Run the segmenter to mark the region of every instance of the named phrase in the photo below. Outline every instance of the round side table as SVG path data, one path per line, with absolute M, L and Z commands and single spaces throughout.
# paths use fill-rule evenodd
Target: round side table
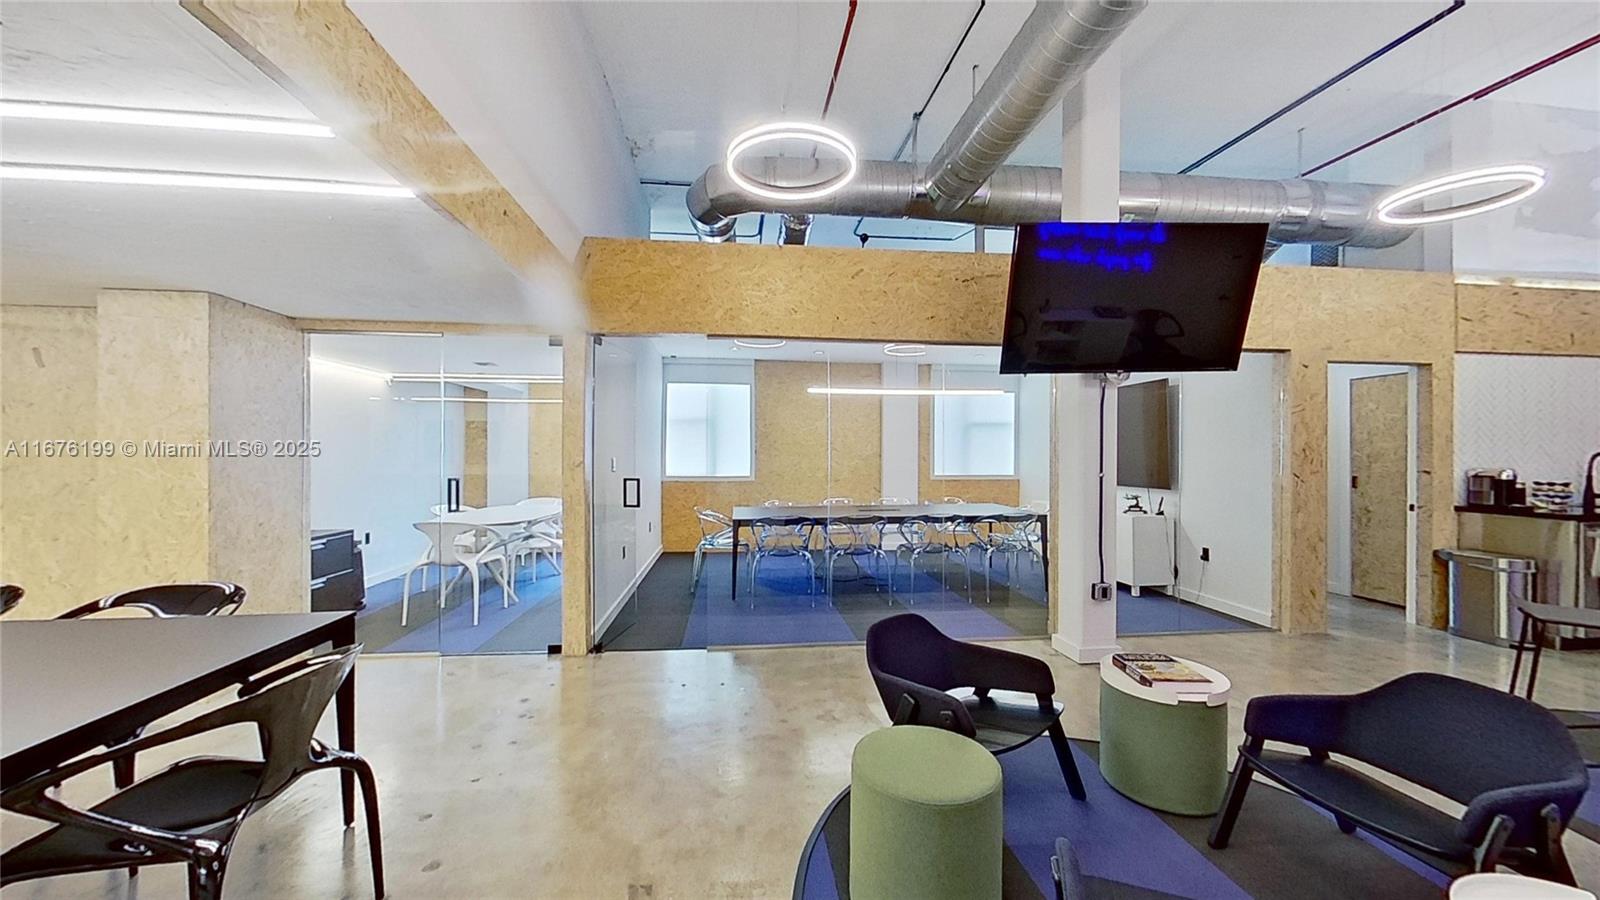
M 1105 780 L 1120 793 L 1147 807 L 1180 815 L 1213 816 L 1221 807 L 1229 774 L 1227 756 L 1227 703 L 1232 683 L 1221 672 L 1188 659 L 1174 658 L 1212 680 L 1207 692 L 1180 694 L 1167 686 L 1144 687 L 1113 664 L 1109 655 L 1101 661 L 1099 767 Z

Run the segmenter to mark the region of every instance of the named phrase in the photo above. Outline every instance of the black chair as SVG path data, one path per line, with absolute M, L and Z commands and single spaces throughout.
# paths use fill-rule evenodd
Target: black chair
M 143 611 L 155 618 L 171 618 L 189 616 L 231 615 L 243 605 L 247 593 L 239 585 L 227 582 L 198 582 L 153 585 L 116 593 L 79 606 L 60 615 L 57 619 L 75 619 L 89 617 L 112 609 L 130 609 Z M 132 785 L 135 775 L 135 756 L 129 755 L 118 759 L 113 764 L 114 785 L 120 789 Z M 111 746 L 123 745 L 139 737 L 143 729 L 139 729 Z
M 81 618 L 112 609 L 139 609 L 157 618 L 214 615 L 231 615 L 245 602 L 246 591 L 238 585 L 226 582 L 197 582 L 153 585 L 121 592 L 81 605 L 57 617 L 61 619 Z
M 375 895 L 384 896 L 380 823 L 374 774 L 359 755 L 326 746 L 313 735 L 319 719 L 355 663 L 360 644 L 323 655 L 291 663 L 247 681 L 238 691 L 238 701 L 161 732 L 64 765 L 19 784 L 0 797 L 2 808 L 56 824 L 0 855 L 0 886 L 35 878 L 167 863 L 188 864 L 190 900 L 219 899 L 226 866 L 242 822 L 304 774 L 336 768 L 352 770 L 361 781 Z M 122 757 L 238 724 L 254 724 L 261 742 L 262 760 L 205 756 L 186 758 L 87 809 L 72 808 L 51 794 L 60 783 Z
M 1078 860 L 1069 840 L 1063 836 L 1055 841 L 1055 852 L 1050 861 L 1055 900 L 1088 900 L 1089 894 Z
M 8 613 L 16 607 L 22 600 L 25 592 L 21 586 L 12 584 L 2 584 L 0 588 L 0 616 Z
M 1246 738 L 1233 771 L 1224 807 L 1212 828 L 1210 846 L 1225 848 L 1254 773 L 1259 773 L 1333 814 L 1340 830 L 1349 835 L 1358 827 L 1397 845 L 1485 872 L 1503 864 L 1527 875 L 1573 884 L 1573 874 L 1561 848 L 1561 837 L 1588 786 L 1587 770 L 1574 742 L 1559 720 L 1538 705 L 1493 689 L 1443 675 L 1422 673 L 1406 675 L 1359 695 L 1270 695 L 1250 700 L 1244 724 Z M 1462 816 L 1451 816 L 1330 759 L 1330 753 L 1353 758 L 1466 806 Z M 1309 756 L 1266 750 L 1267 740 L 1306 747 Z
M 895 725 L 912 724 L 943 728 L 974 739 L 996 756 L 1015 749 L 1048 732 L 1069 791 L 1075 799 L 1085 800 L 1085 790 L 1060 720 L 1064 708 L 1053 700 L 1055 687 L 1052 672 L 1043 660 L 1012 652 L 956 641 L 943 634 L 925 618 L 916 614 L 903 614 L 880 620 L 869 627 L 866 640 L 866 661 L 884 706 Z M 1013 691 L 1033 695 L 1034 702 L 1019 702 L 991 696 L 991 691 Z M 972 696 L 960 698 L 946 692 L 963 687 L 975 689 Z

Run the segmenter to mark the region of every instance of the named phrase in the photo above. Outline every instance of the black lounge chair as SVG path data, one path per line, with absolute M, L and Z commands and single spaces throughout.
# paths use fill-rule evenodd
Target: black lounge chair
M 1573 873 L 1562 851 L 1561 838 L 1588 786 L 1588 772 L 1573 740 L 1557 717 L 1533 703 L 1484 686 L 1437 674 L 1409 674 L 1363 693 L 1351 695 L 1285 695 L 1258 697 L 1248 703 L 1244 727 L 1246 737 L 1232 774 L 1225 806 L 1211 829 L 1210 846 L 1225 848 L 1254 773 L 1263 775 L 1333 814 L 1340 830 L 1350 835 L 1358 827 L 1401 847 L 1485 872 L 1501 864 L 1530 876 L 1574 885 Z M 1330 753 L 1350 757 L 1465 805 L 1461 817 L 1449 815 L 1330 759 Z M 1306 747 L 1309 756 L 1265 749 L 1267 740 Z
M 866 656 L 869 669 L 886 710 L 895 725 L 914 724 L 948 729 L 973 739 L 998 756 L 1048 733 L 1071 796 L 1085 800 L 1085 790 L 1060 720 L 1064 708 L 1053 700 L 1055 686 L 1049 665 L 1034 657 L 950 639 L 919 614 L 902 614 L 875 622 L 866 633 Z M 991 696 L 992 691 L 1032 693 L 1034 702 L 1019 702 Z M 959 698 L 946 691 L 962 687 L 975 689 L 973 696 Z

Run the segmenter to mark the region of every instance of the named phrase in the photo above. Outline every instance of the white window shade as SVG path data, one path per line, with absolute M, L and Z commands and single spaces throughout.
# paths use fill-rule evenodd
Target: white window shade
M 933 428 L 934 432 L 933 465 L 935 477 L 1016 477 L 1016 393 L 1008 392 L 995 395 L 963 396 L 935 396 L 933 407 Z
M 753 475 L 752 442 L 752 387 L 749 383 L 670 382 L 666 383 L 663 476 L 670 478 L 747 478 Z

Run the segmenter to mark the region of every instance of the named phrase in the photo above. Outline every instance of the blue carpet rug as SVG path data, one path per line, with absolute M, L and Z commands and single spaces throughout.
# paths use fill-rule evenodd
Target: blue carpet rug
M 457 654 L 515 652 L 543 652 L 561 640 L 561 575 L 546 561 L 540 562 L 536 579 L 532 567 L 522 567 L 513 586 L 518 601 L 504 606 L 503 590 L 491 575 L 481 572 L 478 625 L 472 625 L 472 584 L 463 576 L 451 589 L 442 612 L 438 606 L 441 570 L 434 568 L 413 573 L 406 627 L 399 626 L 403 583 L 397 577 L 367 588 L 366 607 L 357 614 L 357 636 L 369 652 L 435 652 Z
M 1228 850 L 1212 850 L 1205 843 L 1213 819 L 1170 815 L 1148 809 L 1115 792 L 1099 774 L 1094 742 L 1072 742 L 1088 795 L 1085 802 L 1069 797 L 1048 742 L 1040 740 L 1000 757 L 1004 780 L 1005 898 L 1053 897 L 1050 859 L 1058 836 L 1070 839 L 1093 897 L 1142 898 L 1384 898 L 1438 898 L 1452 876 L 1363 833 L 1343 836 L 1329 817 L 1289 794 L 1259 782 L 1251 789 Z M 814 852 L 801 860 L 795 896 L 804 900 L 834 900 L 848 895 L 848 807 L 820 823 Z
M 863 640 L 871 623 L 906 610 L 921 613 L 951 637 L 966 640 L 991 640 L 1048 635 L 1042 566 L 1021 560 L 1012 573 L 1004 560 L 997 559 L 986 581 L 980 560 L 923 558 L 914 574 L 904 559 L 898 567 L 838 562 L 831 589 L 821 571 L 813 582 L 802 557 L 780 557 L 764 559 L 754 591 L 742 558 L 737 601 L 730 594 L 730 564 L 726 553 L 708 557 L 698 588 L 690 592 L 691 554 L 664 553 L 601 638 L 605 649 L 663 649 L 854 642 Z M 1250 630 L 1260 627 L 1149 591 L 1136 599 L 1123 589 L 1117 602 L 1120 635 Z

